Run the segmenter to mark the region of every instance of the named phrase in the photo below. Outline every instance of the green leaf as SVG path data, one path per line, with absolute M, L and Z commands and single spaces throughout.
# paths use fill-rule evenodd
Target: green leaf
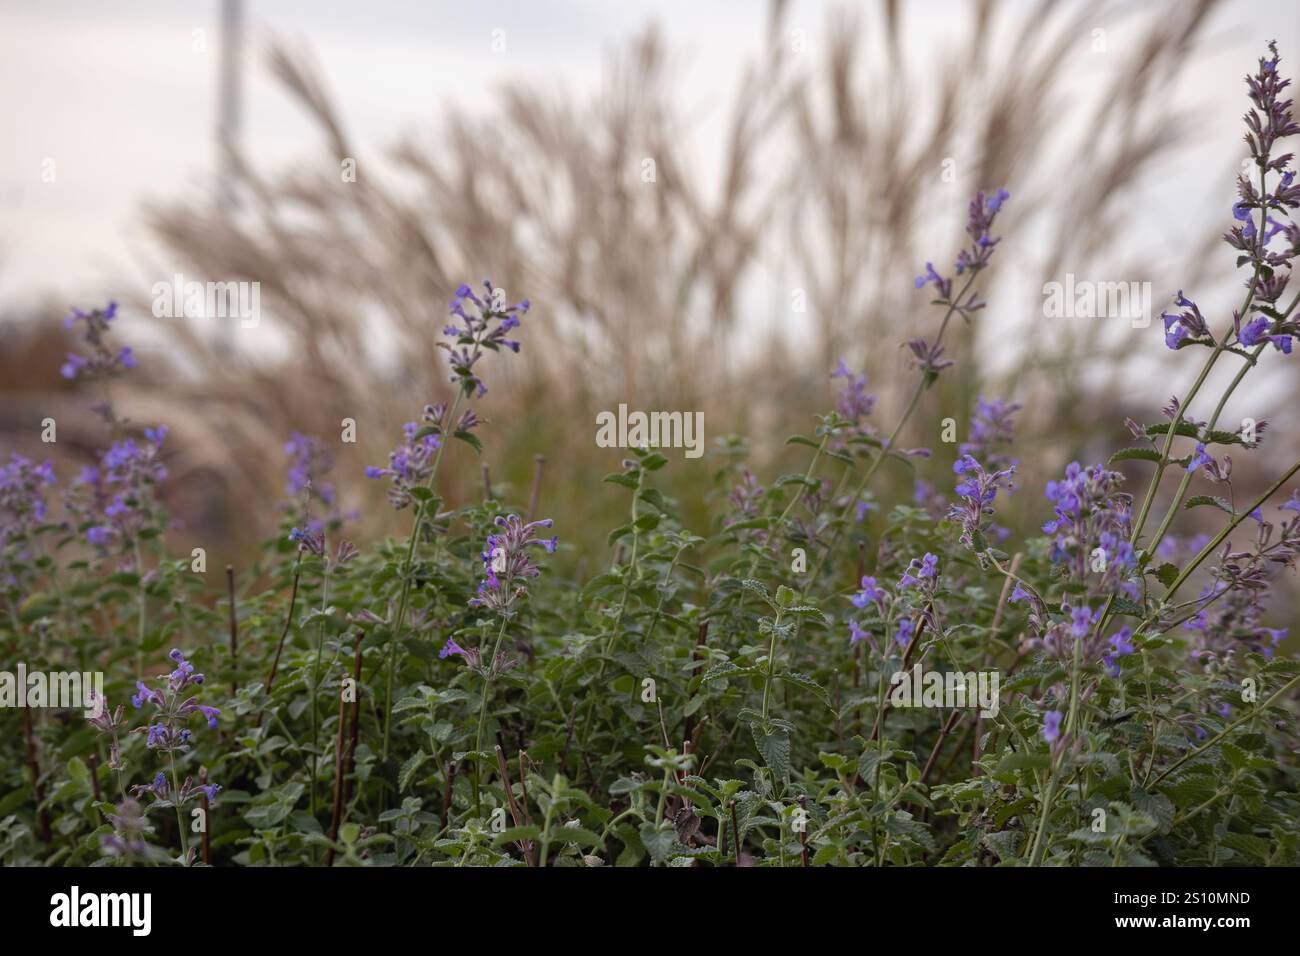
M 481 454 L 482 450 L 482 445 L 479 439 L 474 435 L 468 431 L 462 430 L 458 430 L 453 433 L 454 437 L 468 444 L 475 449 L 477 453 Z
M 1022 752 L 1004 754 L 998 765 L 997 773 L 1020 771 L 1045 770 L 1050 767 L 1050 755 L 1045 752 Z
M 1017 830 L 994 832 L 985 834 L 982 843 L 1003 862 L 1017 858 L 1024 839 L 1024 834 Z
M 1268 840 L 1249 834 L 1233 832 L 1229 832 L 1219 838 L 1219 842 L 1257 863 L 1262 863 L 1268 860 L 1272 845 Z
M 1167 588 L 1176 580 L 1180 572 L 1179 568 L 1171 563 L 1165 563 L 1153 572 L 1156 578 Z
M 1120 461 L 1137 460 L 1160 462 L 1162 458 L 1161 453 L 1152 448 L 1136 447 L 1128 447 L 1115 452 L 1109 459 L 1108 463 L 1113 464 Z
M 1183 506 L 1184 510 L 1207 505 L 1216 507 L 1230 516 L 1235 516 L 1233 509 L 1227 501 L 1220 497 L 1208 495 L 1195 495 L 1186 500 Z
M 493 838 L 493 845 L 499 847 L 509 843 L 521 842 L 527 840 L 536 840 L 540 838 L 541 830 L 537 825 L 507 828 Z
M 70 778 L 82 789 L 88 793 L 92 792 L 92 783 L 89 769 L 83 760 L 79 757 L 73 757 L 68 761 L 67 768 Z
M 423 751 L 419 750 L 404 762 L 399 772 L 398 781 L 400 793 L 408 789 L 417 771 L 429 758 Z
M 749 669 L 742 668 L 730 661 L 722 661 L 709 668 L 701 678 L 702 682 L 708 682 L 730 676 L 739 676 L 753 672 Z
M 789 733 L 773 727 L 770 732 L 765 732 L 761 725 L 755 721 L 750 727 L 755 743 L 767 766 L 771 769 L 778 779 L 784 779 L 789 775 L 790 767 L 791 743 Z
M 937 848 L 934 840 L 928 828 L 914 819 L 903 810 L 890 816 L 885 823 L 885 830 L 892 836 L 898 838 L 906 838 L 919 845 L 929 852 L 935 852 Z
M 1114 614 L 1142 618 L 1145 616 L 1145 608 L 1141 605 L 1128 598 L 1116 595 L 1111 604 L 1111 609 Z
M 1195 438 L 1199 438 L 1199 429 L 1188 421 L 1180 421 L 1174 431 L 1175 436 Z M 1146 435 L 1150 437 L 1165 436 L 1168 432 L 1170 427 L 1169 423 L 1148 425 L 1145 430 Z
M 821 700 L 829 705 L 829 694 L 823 687 L 810 677 L 796 672 L 786 672 L 778 675 L 777 679 L 789 682 L 811 690 L 816 693 Z
M 666 825 L 658 827 L 652 822 L 645 822 L 639 827 L 638 834 L 646 850 L 655 862 L 665 862 L 671 854 L 676 841 L 674 832 L 671 827 Z
M 770 517 L 757 517 L 727 525 L 725 530 L 729 532 L 733 531 L 757 529 L 769 529 L 773 523 L 774 519 Z
M 599 836 L 590 830 L 577 826 L 563 826 L 555 829 L 552 833 L 558 842 L 567 843 L 572 843 L 589 848 L 601 846 L 602 842 Z

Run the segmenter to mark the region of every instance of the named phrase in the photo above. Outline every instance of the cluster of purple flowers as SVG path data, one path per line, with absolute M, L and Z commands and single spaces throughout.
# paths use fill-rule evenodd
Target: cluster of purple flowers
M 1284 520 L 1279 528 L 1256 513 L 1256 538 L 1249 550 L 1234 550 L 1230 542 L 1225 544 L 1208 582 L 1197 597 L 1198 612 L 1184 625 L 1195 634 L 1191 655 L 1193 659 L 1228 661 L 1243 653 L 1254 652 L 1270 658 L 1278 645 L 1287 635 L 1287 629 L 1267 627 L 1263 622 L 1272 581 L 1279 569 L 1294 567 L 1300 552 L 1300 494 L 1295 493 L 1279 510 L 1292 512 L 1297 516 Z
M 334 466 L 333 457 L 325 444 L 317 439 L 294 431 L 283 449 L 290 460 L 287 476 L 287 494 L 290 500 L 316 496 L 327 508 L 336 504 L 336 491 L 334 485 L 325 479 Z
M 982 527 L 985 517 L 995 513 L 992 505 L 1000 488 L 1010 491 L 1015 470 L 1014 464 L 1002 470 L 988 472 L 971 454 L 964 454 L 953 464 L 953 470 L 959 477 L 955 490 L 961 500 L 950 508 L 947 517 L 961 523 L 962 529 L 960 539 L 964 547 L 982 554 L 988 549 Z
M 485 279 L 483 283 L 486 293 L 482 299 L 466 284 L 460 285 L 450 305 L 450 313 L 455 321 L 444 328 L 444 333 L 455 340 L 454 344 L 439 342 L 438 346 L 448 351 L 452 369 L 452 381 L 462 388 L 466 394 L 476 393 L 480 397 L 488 391 L 474 369 L 485 349 L 495 351 L 505 348 L 518 353 L 521 343 L 507 337 L 531 306 L 527 299 L 511 305 L 506 304 L 502 291 Z M 466 303 L 472 306 L 472 311 L 466 311 Z
M 136 367 L 136 362 L 132 349 L 128 346 L 120 347 L 115 351 L 108 346 L 105 340 L 111 322 L 116 318 L 117 302 L 110 302 L 104 310 L 96 309 L 88 313 L 76 308 L 65 320 L 65 328 L 71 329 L 79 323 L 83 324 L 82 339 L 90 348 L 90 356 L 69 352 L 61 369 L 63 377 L 72 380 L 83 377 L 101 377 Z
M 216 784 L 206 784 L 196 785 L 192 776 L 187 776 L 180 786 L 180 790 L 174 803 L 178 805 L 183 805 L 201 794 L 207 797 L 209 802 L 214 801 L 222 788 Z M 160 801 L 170 801 L 172 788 L 163 772 L 159 770 L 151 784 L 132 786 L 132 794 L 138 798 L 148 793 Z
M 971 456 L 995 471 L 1014 469 L 1019 461 L 1007 455 L 1006 451 L 1014 442 L 1014 416 L 1023 406 L 999 398 L 989 399 L 979 396 L 977 400 L 975 411 L 971 417 L 967 441 L 958 445 L 958 454 Z M 1008 492 L 1014 489 L 1008 487 Z
M 74 495 L 69 498 L 69 507 L 82 523 L 88 525 L 86 539 L 101 552 L 130 541 L 147 527 L 153 526 L 162 520 L 154 499 L 153 487 L 165 479 L 168 473 L 161 460 L 161 449 L 167 434 L 166 426 L 144 429 L 143 442 L 129 437 L 115 442 L 102 454 L 99 466 L 84 466 L 75 482 Z
M 883 620 L 889 596 L 887 592 L 879 586 L 874 576 L 863 576 L 860 583 L 860 590 L 849 599 L 855 608 L 863 610 L 873 607 Z M 874 650 L 875 644 L 869 631 L 859 625 L 858 619 L 854 618 L 849 621 L 850 629 L 850 645 L 854 644 L 866 639 Z
M 1118 659 L 1136 653 L 1136 648 L 1132 641 L 1133 633 L 1131 628 L 1125 626 L 1108 638 L 1109 648 L 1103 655 L 1103 663 L 1112 677 L 1118 677 L 1120 671 Z
M 991 197 L 980 192 L 970 201 L 966 231 L 971 239 L 971 244 L 961 250 L 954 265 L 955 273 L 959 275 L 978 272 L 987 265 L 1000 239 L 991 235 L 994 219 L 1010 195 L 1006 189 L 999 189 Z M 951 303 L 953 278 L 941 275 L 935 268 L 932 262 L 926 262 L 925 273 L 916 278 L 914 284 L 918 290 L 932 283 L 943 301 Z M 957 310 L 966 314 L 977 310 L 985 305 L 972 294 L 965 303 L 952 303 Z
M 539 537 L 539 531 L 552 528 L 553 522 L 549 518 L 525 523 L 519 516 L 511 514 L 497 517 L 495 522 L 500 531 L 488 535 L 482 555 L 485 576 L 478 586 L 476 596 L 469 601 L 470 606 L 485 607 L 503 615 L 511 612 L 515 603 L 526 594 L 526 581 L 540 576 L 540 569 L 532 559 L 530 548 L 539 547 L 552 554 L 558 546 L 558 538 L 554 536 L 544 539 Z
M 1280 60 L 1275 43 L 1269 43 L 1270 57 L 1260 59 L 1257 74 L 1247 76 L 1246 81 L 1253 106 L 1245 116 L 1247 131 L 1245 138 L 1255 163 L 1261 171 L 1279 173 L 1279 181 L 1273 193 L 1260 193 L 1251 178 L 1243 175 L 1238 178 L 1239 202 L 1233 206 L 1234 219 L 1240 224 L 1233 227 L 1224 238 L 1228 243 L 1244 253 L 1243 261 L 1275 270 L 1288 264 L 1300 249 L 1300 229 L 1293 223 L 1279 223 L 1267 215 L 1268 209 L 1280 210 L 1300 208 L 1300 186 L 1295 185 L 1295 174 L 1287 168 L 1293 158 L 1290 153 L 1273 158 L 1272 151 L 1278 140 L 1300 133 L 1300 126 L 1292 118 L 1292 100 L 1281 97 L 1292 81 L 1282 77 L 1278 70 Z M 1290 248 L 1280 252 L 1270 252 L 1266 247 L 1278 233 L 1285 233 Z M 1257 290 L 1258 297 L 1267 302 L 1275 302 L 1282 289 L 1266 285 Z M 1254 222 L 1254 210 L 1262 210 L 1263 232 Z
M 1291 264 L 1300 251 L 1300 226 L 1289 219 L 1280 221 L 1269 214 L 1270 210 L 1281 212 L 1300 208 L 1300 190 L 1295 171 L 1288 168 L 1294 156 L 1288 153 L 1273 158 L 1272 151 L 1278 140 L 1300 133 L 1300 125 L 1292 119 L 1292 100 L 1281 98 L 1291 81 L 1278 73 L 1279 58 L 1275 44 L 1270 44 L 1270 57 L 1260 59 L 1257 74 L 1245 77 L 1253 107 L 1244 117 L 1248 128 L 1245 138 L 1260 174 L 1275 173 L 1278 177 L 1271 191 L 1245 174 L 1238 178 L 1239 201 L 1232 208 L 1235 224 L 1223 239 L 1242 253 L 1237 264 L 1251 266 L 1255 274 L 1252 300 L 1262 314 L 1243 322 L 1243 317 L 1234 312 L 1234 327 L 1239 345 L 1249 348 L 1268 343 L 1283 354 L 1291 354 L 1293 337 L 1300 335 L 1300 321 L 1277 312 L 1277 302 L 1289 281 Z M 1285 242 L 1278 248 L 1269 248 L 1279 234 Z
M 388 499 L 395 509 L 404 509 L 412 500 L 411 489 L 422 485 L 432 473 L 435 454 L 443 442 L 440 436 L 414 422 L 408 422 L 403 427 L 404 441 L 389 454 L 387 467 L 366 466 L 365 476 L 372 479 L 389 478 L 391 483 L 388 492 Z
M 1100 590 L 1133 589 L 1129 574 L 1136 565 L 1136 556 L 1127 539 L 1131 523 L 1131 497 L 1117 490 L 1124 476 L 1097 465 L 1085 468 L 1076 461 L 1068 466 L 1063 480 L 1048 482 L 1045 493 L 1054 506 L 1055 518 L 1042 525 L 1044 533 L 1053 536 L 1052 561 L 1068 563 L 1076 581 L 1083 582 L 1096 564 L 1103 576 Z
M 1174 313 L 1162 312 L 1162 318 L 1165 334 L 1166 346 L 1175 350 L 1186 344 L 1203 344 L 1212 346 L 1216 342 L 1196 303 L 1187 298 L 1180 289 L 1174 301 L 1176 305 L 1184 311 Z
M 136 683 L 137 693 L 131 696 L 131 703 L 137 710 L 151 704 L 156 710 L 149 726 L 133 731 L 147 734 L 147 747 L 166 752 L 186 749 L 192 735 L 187 725 L 195 713 L 205 718 L 210 729 L 216 729 L 220 709 L 199 703 L 197 695 L 182 697 L 190 688 L 204 684 L 204 674 L 195 672 L 193 666 L 178 649 L 173 649 L 168 655 L 176 666 L 167 676 L 164 689 L 154 689 L 138 679 Z
M 872 414 L 876 403 L 876 396 L 867 393 L 868 378 L 866 374 L 857 374 L 851 371 L 844 361 L 840 361 L 830 377 L 844 379 L 843 386 L 836 399 L 836 411 L 856 428 L 865 432 L 867 427 L 864 420 Z
M 933 284 L 938 294 L 938 304 L 948 305 L 949 314 L 932 342 L 921 339 L 910 340 L 905 343 L 918 367 L 928 376 L 935 376 L 954 362 L 942 358 L 941 341 L 949 319 L 954 312 L 969 323 L 974 313 L 984 308 L 986 304 L 972 287 L 975 275 L 987 266 L 1000 239 L 991 234 L 993 222 L 1010 194 L 1004 189 L 1000 189 L 990 197 L 980 192 L 971 200 L 966 230 L 971 239 L 970 245 L 960 251 L 954 265 L 955 274 L 968 276 L 965 287 L 954 295 L 954 279 L 937 272 L 932 262 L 927 262 L 923 274 L 916 277 L 914 284 L 917 290 Z
M 12 583 L 14 570 L 24 565 L 29 554 L 25 547 L 16 548 L 17 553 L 11 556 L 7 554 L 10 541 L 24 537 L 34 528 L 44 522 L 48 514 L 47 489 L 56 484 L 56 477 L 49 461 L 38 464 L 17 453 L 12 453 L 9 462 L 0 467 L 0 584 Z

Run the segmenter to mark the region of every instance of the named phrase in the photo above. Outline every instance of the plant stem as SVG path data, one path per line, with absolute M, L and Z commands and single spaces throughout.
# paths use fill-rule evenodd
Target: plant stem
M 882 463 L 894 446 L 903 429 L 913 414 L 921 396 L 938 379 L 927 373 L 923 373 L 901 417 L 877 456 L 872 462 L 854 494 L 853 501 L 859 500 Z M 963 286 L 949 302 L 935 343 L 936 347 L 940 344 L 959 301 L 963 299 L 973 283 L 977 274 L 978 270 L 970 272 Z M 834 553 L 842 533 L 843 525 L 842 521 L 837 526 L 830 545 L 820 559 L 809 580 L 815 581 L 832 553 Z
M 137 677 L 143 680 L 144 672 L 144 651 L 146 628 L 146 607 L 145 574 L 138 536 L 133 543 L 136 568 L 138 579 L 138 604 Z
M 400 652 L 400 643 L 410 592 L 412 567 L 419 538 L 421 525 L 426 512 L 427 499 L 418 503 L 414 522 L 403 567 L 403 582 L 390 645 L 386 682 L 386 697 L 382 754 L 381 761 L 387 761 L 390 750 L 392 703 L 397 658 Z M 423 486 L 427 489 L 432 489 L 447 442 L 447 432 L 455 418 L 463 393 L 459 389 L 447 416 L 441 424 L 442 430 L 439 444 L 430 473 Z
M 770 640 L 767 665 L 762 702 L 762 717 L 765 722 L 769 714 L 769 708 L 770 692 L 773 679 L 776 645 L 783 608 L 778 607 L 772 628 Z
M 476 816 L 481 816 L 481 776 L 480 757 L 488 703 L 492 685 L 495 662 L 500 649 L 505 632 L 508 619 L 503 614 L 491 657 L 485 662 L 480 658 L 480 665 L 486 668 L 481 702 L 479 711 L 475 743 L 475 769 L 473 783 Z
M 182 847 L 182 857 L 185 865 L 189 866 L 189 855 L 188 840 L 180 803 L 180 784 L 175 762 L 174 751 L 168 751 L 172 780 L 172 798 L 177 819 L 179 835 Z
M 310 804 L 312 816 L 315 816 L 317 805 L 317 779 L 319 771 L 319 718 L 317 700 L 324 639 L 324 617 L 328 602 L 329 588 L 329 559 L 322 554 L 324 565 L 322 580 L 321 617 L 318 623 L 316 655 L 313 667 L 310 691 L 311 726 L 312 734 L 312 768 L 310 786 Z
M 1234 729 L 1247 721 L 1252 719 L 1300 684 L 1300 674 L 1290 680 L 1264 702 L 1227 725 L 1223 730 L 1183 756 L 1146 784 L 1143 789 L 1148 791 L 1188 761 L 1199 755 L 1224 738 Z

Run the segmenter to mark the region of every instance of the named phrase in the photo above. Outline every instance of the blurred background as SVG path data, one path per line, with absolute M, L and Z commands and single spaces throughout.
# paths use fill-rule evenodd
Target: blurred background
M 708 444 L 741 434 L 762 482 L 806 463 L 782 443 L 835 401 L 831 371 L 840 359 L 870 375 L 879 430 L 890 430 L 915 379 L 899 347 L 940 318 L 911 282 L 927 262 L 952 263 L 971 194 L 1004 186 L 1013 194 L 999 221 L 1003 244 L 981 283 L 990 306 L 947 347 L 958 366 L 929 394 L 902 441 L 936 449 L 922 476 L 950 492 L 952 448 L 939 443 L 941 419 L 956 418 L 961 441 L 976 395 L 1017 400 L 1021 489 L 1002 521 L 1028 535 L 1050 514 L 1040 486 L 1072 459 L 1096 461 L 1130 442 L 1123 418 L 1152 423 L 1172 393 L 1187 390 L 1199 358 L 1165 349 L 1158 313 L 1180 288 L 1222 329 L 1241 293 L 1225 233 L 1243 159 L 1244 76 L 1277 38 L 1286 75 L 1300 66 L 1300 4 L 1252 0 L 1050 3 L 946 0 L 845 4 L 735 0 L 442 2 L 5 0 L 0 12 L 0 451 L 54 458 L 65 479 L 105 440 L 88 392 L 60 377 L 69 308 L 121 303 L 117 340 L 134 346 L 140 367 L 111 386 L 118 409 L 140 425 L 167 422 L 170 479 L 161 496 L 178 520 L 177 545 L 204 544 L 212 561 L 241 563 L 274 528 L 285 493 L 285 442 L 294 430 L 327 441 L 354 537 L 406 531 L 361 469 L 381 462 L 426 402 L 451 396 L 439 339 L 453 289 L 486 278 L 534 304 L 522 327 L 523 353 L 485 358 L 484 461 L 499 492 L 526 501 L 538 454 L 546 457 L 540 507 L 591 571 L 608 561 L 605 532 L 625 519 L 626 493 L 598 481 L 622 456 L 594 445 L 596 411 L 618 408 L 704 410 Z M 1238 465 L 1240 499 L 1297 458 L 1295 371 L 1272 352 L 1224 416 L 1274 420 L 1263 448 Z M 1043 284 L 1079 280 L 1151 283 L 1153 321 L 1045 317 Z M 260 283 L 261 321 L 151 314 L 154 285 L 181 273 L 186 280 Z M 716 475 L 728 455 L 710 454 L 659 473 L 690 526 L 704 528 L 730 486 Z M 466 447 L 442 488 L 454 505 L 482 494 L 482 471 Z M 878 485 L 889 500 L 910 499 L 913 476 L 886 468 Z M 341 419 L 357 421 L 357 444 L 339 443 Z M 43 418 L 58 421 L 57 445 L 40 443 Z

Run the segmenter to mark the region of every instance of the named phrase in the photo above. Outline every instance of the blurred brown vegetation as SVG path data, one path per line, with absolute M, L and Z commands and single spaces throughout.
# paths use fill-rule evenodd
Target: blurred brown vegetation
M 486 115 L 448 104 L 441 128 L 383 147 L 353 141 L 309 52 L 274 43 L 267 65 L 321 129 L 294 169 L 266 170 L 235 149 L 237 208 L 218 208 L 209 196 L 181 199 L 146 211 L 164 250 L 157 276 L 261 283 L 262 325 L 276 345 L 229 325 L 213 336 L 177 319 L 153 319 L 140 289 L 122 298 L 145 326 L 145 368 L 116 384 L 116 400 L 134 421 L 170 423 L 173 478 L 165 496 L 192 536 L 225 560 L 271 532 L 284 485 L 282 443 L 293 429 L 334 441 L 345 416 L 358 421 L 359 444 L 335 449 L 345 504 L 362 507 L 364 534 L 400 529 L 362 466 L 383 461 L 402 423 L 450 391 L 443 354 L 435 348 L 455 286 L 487 278 L 535 304 L 522 329 L 523 353 L 485 359 L 485 460 L 499 489 L 524 502 L 538 453 L 548 457 L 540 507 L 595 568 L 605 561 L 604 532 L 622 520 L 625 496 L 597 481 L 621 456 L 594 446 L 594 413 L 618 407 L 704 410 L 708 438 L 745 434 L 764 475 L 803 465 L 781 443 L 833 402 L 829 372 L 840 357 L 871 373 L 880 428 L 889 429 L 912 376 L 897 345 L 934 318 L 910 280 L 924 260 L 947 261 L 957 247 L 966 200 L 978 189 L 1008 186 L 1014 197 L 999 221 L 1005 242 L 982 286 L 993 304 L 1009 257 L 1030 264 L 1039 285 L 1064 273 L 1152 278 L 1157 298 L 1194 275 L 1202 285 L 1229 280 L 1230 260 L 1213 234 L 1192 239 L 1178 265 L 1116 255 L 1128 208 L 1194 129 L 1164 96 L 1195 63 L 1215 0 L 1150 4 L 1042 3 L 1032 10 L 974 1 L 964 37 L 936 36 L 929 56 L 908 57 L 899 2 L 829 14 L 829 47 L 813 56 L 793 53 L 782 2 L 769 7 L 766 52 L 737 78 L 721 154 L 701 161 L 675 78 L 675 57 L 652 26 L 612 57 L 600 94 L 586 99 L 526 82 L 507 87 Z M 1071 457 L 1101 458 L 1125 440 L 1124 415 L 1154 422 L 1157 409 L 1117 407 L 1118 383 L 1133 372 L 1134 340 L 1104 336 L 1100 322 L 1073 322 L 1015 342 L 1024 351 L 1014 369 L 997 369 L 978 330 L 952 340 L 956 370 L 929 395 L 905 442 L 935 446 L 942 417 L 966 423 L 976 393 L 1020 400 L 1024 495 L 1007 523 L 1032 534 L 1047 512 L 1036 488 Z M 60 453 L 86 457 L 99 439 L 81 393 L 58 378 L 62 330 L 51 314 L 25 336 L 5 326 L 3 431 L 30 435 L 46 413 L 60 420 Z M 1092 25 L 1102 19 L 1141 38 L 1112 57 L 1102 91 L 1081 121 L 1069 80 L 1083 67 Z M 692 523 L 704 521 L 715 462 L 673 462 L 662 477 Z M 480 469 L 467 448 L 442 489 L 453 503 L 482 493 Z M 1012 62 L 988 56 L 988 37 L 1004 29 L 1013 33 Z M 988 309 L 981 320 L 997 329 L 1034 320 Z M 908 475 L 884 475 L 894 501 L 910 494 Z M 338 163 L 356 158 L 357 181 L 342 182 Z M 948 451 L 939 446 L 932 476 L 942 484 Z M 806 290 L 807 313 L 792 312 L 792 290 Z M 955 184 L 940 177 L 944 157 L 957 160 Z M 1155 327 L 1142 333 L 1147 356 L 1160 347 Z M 642 159 L 654 158 L 655 182 L 642 182 Z M 1070 156 L 1068 171 L 1041 157 Z

